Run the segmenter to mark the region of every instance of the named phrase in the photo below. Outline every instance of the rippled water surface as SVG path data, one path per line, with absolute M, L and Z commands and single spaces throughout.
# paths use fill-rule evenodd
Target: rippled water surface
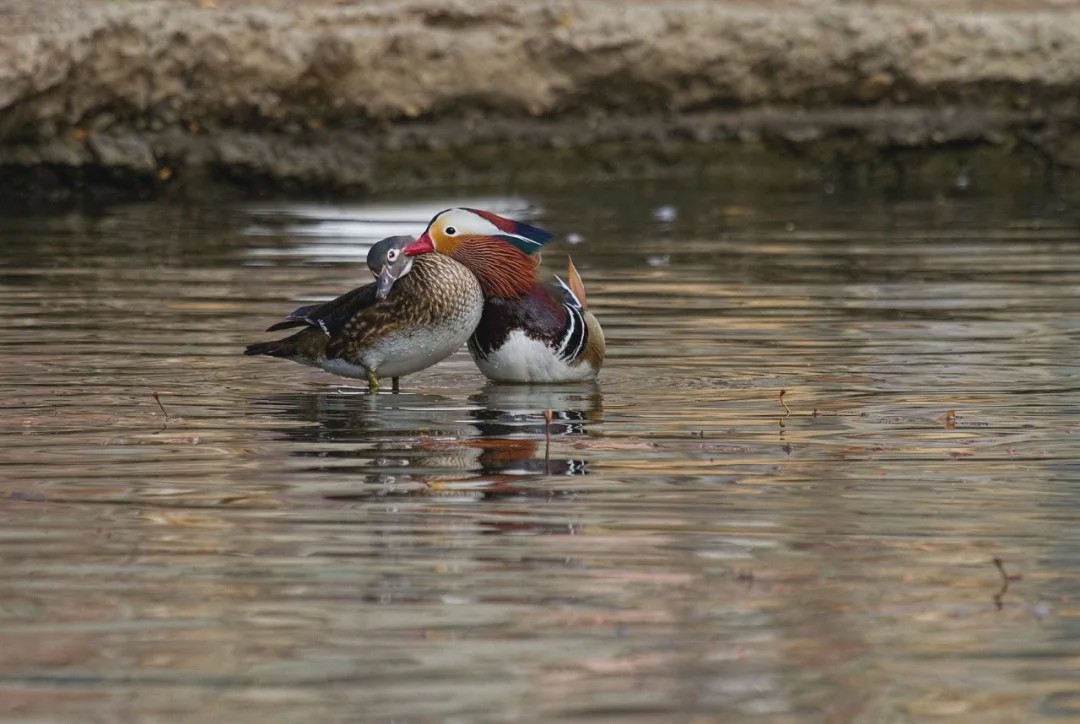
M 464 193 L 347 203 L 154 204 L 0 218 L 0 718 L 41 720 L 340 721 L 351 720 L 874 721 L 928 718 L 1007 721 L 1080 717 L 1080 204 L 1055 191 L 836 189 L 807 181 L 780 188 L 682 184 L 583 185 L 511 196 Z M 465 353 L 405 379 L 402 393 L 370 395 L 356 383 L 280 360 L 241 357 L 243 347 L 291 308 L 366 284 L 365 249 L 383 235 L 420 232 L 433 211 L 463 203 L 532 219 L 560 235 L 543 257 L 546 273 L 562 273 L 570 251 L 608 336 L 608 358 L 599 384 L 540 387 L 488 385 Z M 550 446 L 545 442 L 543 411 L 554 410 Z

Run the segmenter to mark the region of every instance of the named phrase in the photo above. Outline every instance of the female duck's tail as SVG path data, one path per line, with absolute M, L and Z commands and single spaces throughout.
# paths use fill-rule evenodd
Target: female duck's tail
M 327 337 L 321 331 L 313 329 L 306 329 L 280 340 L 251 344 L 246 347 L 244 354 L 250 356 L 262 355 L 287 359 L 309 364 L 317 364 L 318 360 L 325 356 L 325 352 Z

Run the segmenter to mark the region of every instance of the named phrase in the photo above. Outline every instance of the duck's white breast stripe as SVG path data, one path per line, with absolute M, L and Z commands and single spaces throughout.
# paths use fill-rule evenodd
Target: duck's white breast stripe
M 569 362 L 576 360 L 586 346 L 588 339 L 588 330 L 582 311 L 572 306 L 566 305 L 570 323 L 559 349 L 557 356 Z
M 564 292 L 572 301 L 571 306 L 582 308 L 584 307 L 572 289 L 563 279 L 556 275 L 555 278 L 557 283 Z
M 557 356 L 565 358 L 563 354 L 573 338 L 576 327 L 575 315 L 573 313 L 573 309 L 568 307 L 569 314 L 568 315 L 569 327 L 563 337 L 561 344 L 556 352 Z

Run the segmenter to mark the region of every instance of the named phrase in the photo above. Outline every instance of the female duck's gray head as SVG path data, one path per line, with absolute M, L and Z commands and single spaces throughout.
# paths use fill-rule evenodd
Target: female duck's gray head
M 367 262 L 369 268 L 377 277 L 376 297 L 379 301 L 385 299 L 396 281 L 411 272 L 415 257 L 405 255 L 403 249 L 412 243 L 415 239 L 409 236 L 395 236 L 383 239 L 372 246 L 368 253 Z

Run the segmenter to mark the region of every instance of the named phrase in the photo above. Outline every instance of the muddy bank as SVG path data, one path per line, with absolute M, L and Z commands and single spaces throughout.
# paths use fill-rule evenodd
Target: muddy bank
M 372 191 L 393 183 L 463 180 L 492 173 L 525 172 L 548 150 L 597 171 L 622 172 L 621 163 L 647 172 L 699 161 L 699 147 L 748 146 L 792 152 L 822 164 L 860 164 L 912 148 L 993 147 L 1053 166 L 1080 167 L 1080 11 L 1055 2 L 1001 2 L 980 13 L 961 2 L 755 4 L 659 2 L 550 2 L 419 0 L 349 5 L 149 2 L 96 4 L 17 1 L 0 8 L 0 13 L 0 160 L 0 193 L 8 196 L 77 193 L 81 189 L 137 194 L 223 181 L 247 188 L 332 188 Z

